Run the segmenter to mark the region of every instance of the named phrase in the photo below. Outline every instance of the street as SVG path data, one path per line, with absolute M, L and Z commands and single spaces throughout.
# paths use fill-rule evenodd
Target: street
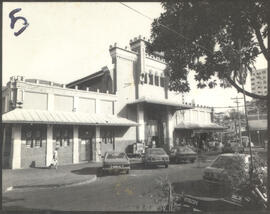
M 12 191 L 3 194 L 3 209 L 11 210 L 34 209 L 59 210 L 84 211 L 155 211 L 159 209 L 160 203 L 159 195 L 161 188 L 157 181 L 162 178 L 168 177 L 171 182 L 177 186 L 179 191 L 179 186 L 189 186 L 192 182 L 191 189 L 194 185 L 198 190 L 198 185 L 201 185 L 202 181 L 202 172 L 204 168 L 209 163 L 209 159 L 204 163 L 200 163 L 196 162 L 192 164 L 172 164 L 167 168 L 159 167 L 161 168 L 145 169 L 141 167 L 136 167 L 130 171 L 130 174 L 126 175 L 111 175 L 99 177 L 92 183 L 85 185 L 71 187 L 40 189 Z M 92 169 L 81 169 L 84 173 Z

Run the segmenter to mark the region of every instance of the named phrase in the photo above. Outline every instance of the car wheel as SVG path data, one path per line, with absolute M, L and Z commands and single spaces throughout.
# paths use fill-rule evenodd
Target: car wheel
M 191 159 L 191 161 L 189 162 L 194 163 L 195 161 L 195 159 Z

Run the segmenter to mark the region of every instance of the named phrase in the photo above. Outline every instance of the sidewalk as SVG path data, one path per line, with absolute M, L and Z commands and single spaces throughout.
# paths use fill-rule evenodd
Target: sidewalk
M 81 164 L 78 164 L 59 166 L 57 170 L 56 169 L 40 168 L 18 169 L 14 170 L 8 169 L 2 169 L 2 192 L 6 192 L 8 188 L 8 190 L 23 189 L 46 188 L 54 188 L 59 187 L 76 185 L 84 183 L 90 183 L 96 179 L 97 170 L 101 165 L 101 163 L 85 163 Z

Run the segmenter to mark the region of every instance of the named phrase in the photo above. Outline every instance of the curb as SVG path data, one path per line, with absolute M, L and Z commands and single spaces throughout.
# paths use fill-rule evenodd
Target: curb
M 12 186 L 8 187 L 4 192 L 8 192 L 18 190 L 27 190 L 44 189 L 57 188 L 70 187 L 82 185 L 91 183 L 97 180 L 97 176 L 95 174 L 94 177 L 90 179 L 82 181 L 69 183 L 67 184 L 47 184 L 51 186 L 47 186 L 46 188 L 46 185 L 38 187 L 28 187 Z

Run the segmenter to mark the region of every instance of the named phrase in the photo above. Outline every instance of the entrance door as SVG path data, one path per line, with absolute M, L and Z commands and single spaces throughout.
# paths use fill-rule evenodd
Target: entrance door
M 155 137 L 157 138 L 158 136 L 158 124 L 157 120 L 149 120 L 147 121 L 146 130 L 146 135 L 147 145 L 151 145 L 152 138 Z
M 92 160 L 92 138 L 83 138 L 81 139 L 80 140 L 80 154 L 79 156 L 80 162 L 83 161 L 88 161 Z
M 79 160 L 80 162 L 85 161 L 89 161 L 93 160 L 93 151 L 92 146 L 93 148 L 93 143 L 95 136 L 95 132 L 94 127 L 88 126 L 82 126 L 80 127 L 79 128 Z

